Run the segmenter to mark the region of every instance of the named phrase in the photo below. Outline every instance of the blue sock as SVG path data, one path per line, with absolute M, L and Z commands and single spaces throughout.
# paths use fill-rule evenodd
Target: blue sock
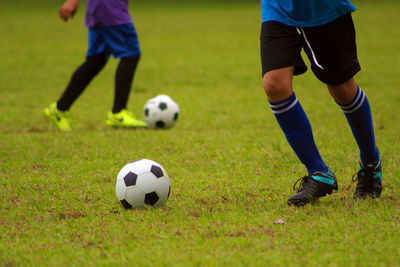
M 339 105 L 343 111 L 350 126 L 354 137 L 358 145 L 360 152 L 360 157 L 362 162 L 366 164 L 378 162 L 379 158 L 379 154 L 378 150 L 376 146 L 373 125 L 370 107 L 368 100 L 366 96 L 359 86 L 356 95 L 350 103 L 346 105 Z
M 315 143 L 310 123 L 302 107 L 298 101 L 294 93 L 290 97 L 284 100 L 276 102 L 269 102 L 271 108 L 275 116 L 289 143 L 299 159 L 306 167 L 309 174 L 312 174 L 317 171 L 323 172 L 327 172 L 328 170 L 320 155 Z

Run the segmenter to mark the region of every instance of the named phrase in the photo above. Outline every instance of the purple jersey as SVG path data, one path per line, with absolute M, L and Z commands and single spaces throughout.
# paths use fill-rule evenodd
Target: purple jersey
M 128 0 L 87 0 L 87 5 L 85 19 L 85 26 L 89 28 L 99 25 L 104 26 L 112 26 L 124 24 L 133 23 L 128 9 Z

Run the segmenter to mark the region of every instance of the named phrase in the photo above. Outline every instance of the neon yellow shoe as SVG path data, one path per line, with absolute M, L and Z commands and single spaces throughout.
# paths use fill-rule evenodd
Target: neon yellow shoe
M 64 112 L 57 109 L 57 104 L 54 102 L 44 109 L 44 114 L 51 120 L 52 120 L 61 131 L 71 131 L 71 119 L 70 115 L 68 111 L 64 111 Z
M 125 109 L 124 109 L 119 112 L 120 113 L 115 113 L 115 114 L 111 112 L 108 113 L 108 117 L 106 121 L 106 124 L 110 126 L 117 127 L 147 127 L 147 124 L 143 121 L 137 120 L 133 114 L 129 111 Z

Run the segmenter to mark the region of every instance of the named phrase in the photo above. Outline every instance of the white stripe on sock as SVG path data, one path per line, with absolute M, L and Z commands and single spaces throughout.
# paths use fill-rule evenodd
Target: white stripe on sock
M 352 109 L 350 110 L 343 110 L 344 113 L 352 113 L 359 109 L 364 102 L 365 100 L 365 94 L 362 94 L 362 98 L 358 105 Z
M 279 110 L 273 110 L 272 108 L 272 112 L 275 114 L 280 114 L 285 112 L 289 110 L 297 104 L 298 100 L 296 97 L 295 101 L 292 102 L 294 103 L 292 103 L 287 107 L 283 109 Z
M 273 104 L 269 103 L 270 107 L 274 109 L 277 109 L 288 104 L 290 101 L 289 99 L 288 101 L 287 101 L 283 103 L 277 104 Z
M 347 110 L 351 109 L 354 105 L 357 105 L 360 98 L 364 94 L 360 88 L 359 87 L 354 101 L 350 102 L 352 103 L 346 106 L 347 105 L 340 105 L 340 106 L 343 110 Z

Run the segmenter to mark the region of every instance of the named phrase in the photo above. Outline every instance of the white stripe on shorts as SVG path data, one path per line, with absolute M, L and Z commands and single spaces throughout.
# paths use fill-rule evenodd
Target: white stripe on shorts
M 300 30 L 297 26 L 296 28 L 299 34 L 302 34 L 306 43 L 312 54 L 313 60 L 317 67 L 318 67 L 323 70 L 324 69 L 318 62 L 315 56 L 314 52 L 309 43 L 306 36 L 304 31 L 302 27 L 300 27 Z M 301 29 L 301 33 L 300 31 Z

